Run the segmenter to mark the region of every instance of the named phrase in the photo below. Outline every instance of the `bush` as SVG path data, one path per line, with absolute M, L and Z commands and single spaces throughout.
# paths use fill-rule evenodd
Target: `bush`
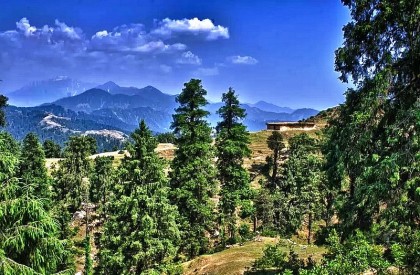
M 250 226 L 247 224 L 241 224 L 238 230 L 239 232 L 239 234 L 242 240 L 240 241 L 245 241 L 250 239 L 251 237 Z
M 330 234 L 334 229 L 335 231 L 336 226 L 327 227 L 323 226 L 315 233 L 315 244 L 318 245 L 325 245 L 327 244 L 327 240 Z
M 275 268 L 277 273 L 278 272 L 281 274 L 292 274 L 296 275 L 299 274 L 300 270 L 306 268 L 304 260 L 299 259 L 298 254 L 292 250 L 289 251 L 289 253 L 284 252 L 284 247 L 279 243 L 275 245 L 267 245 L 263 252 L 263 256 L 259 259 L 254 262 L 253 269 L 257 271 L 260 270 L 272 269 Z M 312 258 L 308 261 L 312 266 L 313 264 Z
M 340 243 L 340 239 L 335 230 L 332 230 L 328 239 L 328 243 L 329 253 L 325 257 L 322 263 L 306 270 L 301 269 L 299 274 L 359 274 L 371 269 L 375 270 L 380 274 L 384 273 L 386 269 L 390 266 L 390 262 L 386 261 L 383 255 L 383 247 L 368 242 L 368 241 L 365 235 L 359 231 L 356 231 L 356 234 L 352 236 L 344 243 Z
M 269 237 L 273 237 L 273 238 L 277 236 L 278 234 L 278 233 L 275 229 L 271 228 L 264 228 L 261 234 L 262 236 Z
M 287 254 L 283 251 L 281 250 L 279 245 L 267 245 L 264 250 L 263 252 L 263 256 L 259 259 L 257 259 L 254 263 L 253 268 L 258 269 L 256 270 L 260 269 L 264 270 L 270 268 L 283 269 L 284 265 L 285 265 L 286 261 Z

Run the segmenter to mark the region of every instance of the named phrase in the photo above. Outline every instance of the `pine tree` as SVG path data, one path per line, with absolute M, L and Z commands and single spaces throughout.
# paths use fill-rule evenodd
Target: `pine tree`
M 250 189 L 249 185 L 250 181 L 249 175 L 247 171 L 243 166 L 243 161 L 245 157 L 249 157 L 251 152 L 248 147 L 250 140 L 246 127 L 240 122 L 246 117 L 245 110 L 240 107 L 238 98 L 233 89 L 230 87 L 228 92 L 223 94 L 222 99 L 224 105 L 217 112 L 223 120 L 216 126 L 217 134 L 216 142 L 217 156 L 218 179 L 221 185 L 219 206 L 223 221 L 221 226 L 227 226 L 229 237 L 233 242 L 235 238 L 237 220 L 236 215 L 237 208 L 244 199 L 249 199 L 250 195 Z
M 177 245 L 180 237 L 178 227 L 176 223 L 177 215 L 177 208 L 169 203 L 168 192 L 168 183 L 164 171 L 164 163 L 154 151 L 158 143 L 142 119 L 139 127 L 132 135 L 133 143 L 128 145 L 129 156 L 124 159 L 119 172 L 120 182 L 112 188 L 113 195 L 109 198 L 106 208 L 107 218 L 104 227 L 104 232 L 101 239 L 100 261 L 98 269 L 101 274 L 127 274 L 132 273 L 139 274 L 154 273 L 159 274 L 167 272 L 177 251 Z
M 323 160 L 319 150 L 320 150 L 316 140 L 308 135 L 304 133 L 295 136 L 289 139 L 289 157 L 285 163 L 283 175 L 280 182 L 279 197 L 285 200 L 286 204 L 279 204 L 287 207 L 278 207 L 277 211 L 282 212 L 284 217 L 278 219 L 279 223 L 284 222 L 280 226 L 286 229 L 282 231 L 292 234 L 301 227 L 306 218 L 308 234 L 307 240 L 309 245 L 312 239 L 313 222 L 319 219 L 325 212 L 325 206 L 323 202 L 325 189 L 323 183 L 325 180 L 325 176 L 322 170 L 323 166 Z
M 94 166 L 93 171 L 90 177 L 89 199 L 92 203 L 99 204 L 100 212 L 103 213 L 103 209 L 106 203 L 112 186 L 115 182 L 115 172 L 113 167 L 113 163 L 114 157 L 96 157 L 94 161 Z
M 56 143 L 52 140 L 45 140 L 43 144 L 43 148 L 45 153 L 45 157 L 48 158 L 60 158 L 61 156 L 61 149 L 60 145 Z
M 79 208 L 86 192 L 88 187 L 86 183 L 86 180 L 90 174 L 92 167 L 88 156 L 96 152 L 96 147 L 95 140 L 90 137 L 80 136 L 72 136 L 66 144 L 64 151 L 64 159 L 59 162 L 58 169 L 53 171 L 55 196 L 57 201 L 64 201 L 71 212 Z
M 66 267 L 69 251 L 66 251 L 66 242 L 59 239 L 59 229 L 49 210 L 48 200 L 37 198 L 38 194 L 30 187 L 32 183 L 28 177 L 25 181 L 19 182 L 16 175 L 19 171 L 19 146 L 10 135 L 0 132 L 0 207 L 0 274 L 49 274 L 57 272 Z M 69 274 L 73 271 L 68 270 Z
M 5 96 L 0 94 L 0 127 L 2 127 L 6 126 L 6 119 L 5 115 L 4 110 L 3 108 L 7 106 L 7 104 L 8 98 Z
M 267 169 L 269 176 L 269 181 L 267 187 L 272 192 L 274 192 L 277 187 L 278 183 L 279 162 L 280 160 L 281 154 L 281 150 L 285 147 L 282 134 L 281 133 L 277 131 L 273 131 L 269 137 L 268 136 L 267 143 L 268 147 L 273 151 L 272 155 L 267 158 Z M 271 170 L 271 174 L 269 173 Z
M 339 213 L 343 227 L 348 235 L 357 227 L 365 231 L 377 224 L 381 224 L 382 230 L 378 230 L 383 235 L 395 235 L 394 231 L 407 230 L 403 227 L 419 230 L 420 203 L 419 188 L 420 169 L 418 154 L 420 149 L 418 134 L 420 130 L 419 116 L 420 102 L 419 92 L 420 88 L 420 49 L 419 16 L 420 4 L 418 0 L 406 1 L 349 0 L 342 2 L 350 9 L 352 20 L 344 28 L 344 43 L 336 52 L 336 70 L 340 72 L 340 77 L 345 83 L 351 78 L 356 86 L 346 92 L 346 101 L 339 109 L 338 117 L 331 122 L 328 161 L 330 171 L 329 175 L 339 189 L 347 195 L 340 197 L 340 206 Z
M 43 198 L 49 199 L 51 196 L 50 186 L 51 182 L 47 174 L 47 170 L 45 160 L 45 155 L 42 147 L 37 137 L 34 133 L 30 133 L 26 135 L 23 141 L 21 152 L 19 170 L 18 176 L 23 180 L 28 187 L 28 183 L 31 182 L 31 186 L 35 195 L 36 193 L 38 197 Z
M 171 194 L 172 200 L 178 207 L 181 217 L 180 221 L 182 233 L 182 251 L 190 257 L 198 255 L 207 251 L 209 243 L 207 234 L 212 228 L 214 213 L 214 208 L 211 198 L 214 194 L 215 190 L 215 170 L 212 161 L 213 154 L 212 147 L 211 129 L 205 119 L 209 113 L 202 108 L 208 103 L 205 97 L 206 93 L 201 84 L 201 80 L 196 79 L 192 79 L 187 83 L 185 83 L 181 94 L 177 97 L 177 101 L 180 105 L 173 116 L 172 128 L 177 136 L 176 143 L 178 147 L 175 153 L 175 157 L 172 162 L 170 175 L 171 179 Z

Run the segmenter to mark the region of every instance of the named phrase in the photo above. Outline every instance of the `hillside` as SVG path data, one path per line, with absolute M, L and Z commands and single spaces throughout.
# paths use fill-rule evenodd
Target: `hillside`
M 283 248 L 282 251 L 287 252 L 291 249 L 297 253 L 301 258 L 305 258 L 309 255 L 312 255 L 313 259 L 317 261 L 321 260 L 322 254 L 326 252 L 325 248 L 313 245 L 309 246 L 297 244 L 290 245 L 295 241 L 283 240 L 274 238 L 262 237 L 260 241 L 252 240 L 247 242 L 242 245 L 236 245 L 220 252 L 208 255 L 203 255 L 189 262 L 183 263 L 183 274 L 188 275 L 198 274 L 215 275 L 240 275 L 246 273 L 253 274 L 250 270 L 254 261 L 262 256 L 265 245 L 270 244 L 281 243 Z
M 128 137 L 127 125 L 117 120 L 109 119 L 105 120 L 101 117 L 89 116 L 83 113 L 77 113 L 63 108 L 59 106 L 49 105 L 50 106 L 32 107 L 18 107 L 10 106 L 5 109 L 7 120 L 7 124 L 5 130 L 11 133 L 13 137 L 21 141 L 29 132 L 33 132 L 37 134 L 41 141 L 51 139 L 63 146 L 70 136 L 75 135 L 88 135 L 93 136 L 97 141 L 99 151 L 110 150 L 113 148 L 121 148 L 123 143 Z

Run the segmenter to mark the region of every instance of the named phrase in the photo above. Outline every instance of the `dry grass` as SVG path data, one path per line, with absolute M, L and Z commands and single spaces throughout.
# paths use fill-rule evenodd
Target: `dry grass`
M 270 244 L 274 244 L 278 242 L 279 239 L 262 237 L 263 242 L 250 241 L 241 246 L 235 246 L 211 255 L 204 255 L 183 264 L 184 272 L 185 275 L 200 274 L 213 275 L 231 275 L 242 274 L 251 267 L 254 261 L 262 256 L 265 245 Z M 282 239 L 281 243 L 284 243 L 284 247 L 281 248 L 284 252 L 288 252 L 291 247 L 301 258 L 306 258 L 311 255 L 312 255 L 315 260 L 319 260 L 326 251 L 324 247 L 311 246 L 307 246 L 296 245 L 292 246 L 288 245 L 286 241 Z
M 227 274 L 243 274 L 246 269 L 251 266 L 256 259 L 262 256 L 263 247 L 267 244 L 275 244 L 275 238 L 263 238 L 263 242 L 256 242 L 252 241 L 246 243 L 242 246 L 236 246 L 211 255 L 204 255 L 183 264 L 184 270 L 184 274 L 188 275 L 197 274 L 220 274 L 218 275 Z
M 174 153 L 176 148 L 173 144 L 169 143 L 160 143 L 156 149 L 155 151 L 163 158 L 167 160 L 172 160 L 174 156 Z M 118 167 L 121 163 L 122 160 L 127 153 L 127 151 L 114 151 L 112 152 L 106 152 L 93 155 L 89 156 L 90 159 L 94 159 L 97 157 L 103 157 L 110 156 L 114 157 L 113 165 L 114 167 Z M 47 158 L 46 161 L 46 166 L 49 171 L 51 170 L 53 166 L 57 166 L 58 162 L 62 159 L 60 158 Z

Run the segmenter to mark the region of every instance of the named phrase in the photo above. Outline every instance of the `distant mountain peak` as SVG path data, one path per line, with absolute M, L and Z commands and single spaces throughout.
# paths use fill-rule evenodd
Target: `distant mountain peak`
M 270 103 L 262 100 L 252 104 L 247 104 L 250 106 L 258 108 L 264 111 L 274 112 L 281 113 L 292 113 L 294 110 L 292 108 L 286 107 L 281 107 L 272 103 Z
M 162 94 L 162 91 L 161 91 L 155 87 L 150 85 L 147 86 L 143 88 L 139 89 L 138 93 L 145 92 L 157 93 Z
M 105 83 L 101 86 L 116 87 L 121 87 L 119 85 L 112 81 L 109 81 Z
M 108 92 L 112 92 L 114 90 L 121 88 L 119 85 L 112 81 L 109 81 L 105 83 L 96 87 L 96 88 L 104 90 Z

